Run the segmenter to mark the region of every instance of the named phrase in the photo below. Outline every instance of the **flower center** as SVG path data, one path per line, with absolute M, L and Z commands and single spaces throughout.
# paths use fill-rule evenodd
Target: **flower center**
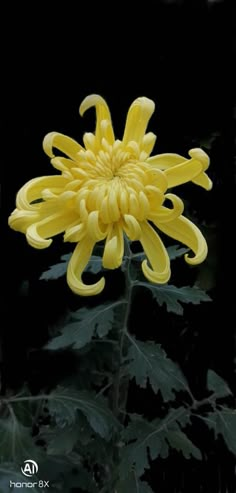
M 70 169 L 74 180 L 69 184 L 69 189 L 76 191 L 76 207 L 81 216 L 81 207 L 85 208 L 88 214 L 93 211 L 99 211 L 100 220 L 105 224 L 107 224 L 119 221 L 125 215 L 133 215 L 139 222 L 147 219 L 150 211 L 155 204 L 155 209 L 164 202 L 164 194 L 167 188 L 167 181 L 163 172 L 152 167 L 143 160 L 147 157 L 144 152 L 140 152 L 138 144 L 131 141 L 125 148 L 123 143 L 117 140 L 113 145 L 109 145 L 107 141 L 103 138 L 102 147 L 97 152 L 87 149 L 78 153 L 77 167 Z

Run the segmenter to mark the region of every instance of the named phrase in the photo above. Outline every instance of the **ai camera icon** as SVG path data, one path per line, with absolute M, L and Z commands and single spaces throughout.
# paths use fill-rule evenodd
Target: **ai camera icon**
M 23 475 L 27 477 L 31 477 L 35 474 L 37 474 L 38 470 L 38 464 L 33 460 L 29 459 L 24 461 L 24 465 L 21 467 L 21 471 Z

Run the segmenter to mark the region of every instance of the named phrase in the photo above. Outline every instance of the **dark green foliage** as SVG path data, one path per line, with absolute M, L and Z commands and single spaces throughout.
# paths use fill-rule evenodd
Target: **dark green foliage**
M 60 262 L 49 267 L 48 271 L 43 272 L 39 279 L 47 281 L 51 280 L 55 280 L 65 275 L 67 270 L 68 261 L 71 256 L 71 254 L 67 254 L 69 255 L 63 255 L 61 258 L 62 262 Z
M 191 287 L 189 286 L 179 288 L 173 285 L 169 285 L 157 286 L 143 281 L 140 285 L 149 289 L 152 293 L 154 298 L 160 306 L 166 303 L 166 308 L 168 312 L 172 312 L 179 315 L 183 315 L 183 306 L 179 303 L 191 303 L 196 305 L 203 301 L 210 301 L 210 297 L 206 293 L 206 292 L 200 289 L 196 286 Z
M 111 304 L 106 303 L 98 307 L 90 308 L 82 308 L 76 312 L 69 314 L 67 323 L 60 329 L 61 335 L 54 337 L 44 348 L 52 350 L 63 349 L 68 347 L 72 347 L 75 349 L 80 349 L 90 342 L 95 335 L 101 338 L 107 335 L 109 331 L 115 327 L 115 309 L 121 305 L 123 301 L 118 301 Z
M 213 412 L 208 413 L 207 417 L 202 418 L 205 422 L 209 428 L 213 430 L 216 438 L 220 435 L 222 436 L 228 448 L 232 453 L 236 455 L 236 413 L 235 409 L 223 408 L 218 409 Z
M 36 446 L 32 437 L 32 431 L 30 427 L 26 427 L 17 419 L 12 409 L 11 414 L 6 418 L 0 418 L 0 462 L 12 462 L 20 464 L 24 459 L 31 456 L 35 458 L 40 455 L 40 449 L 36 447 Z
M 135 378 L 136 384 L 145 389 L 148 381 L 156 394 L 159 390 L 160 391 L 164 400 L 167 401 L 175 398 L 173 391 L 188 390 L 188 385 L 184 376 L 178 366 L 169 359 L 160 345 L 154 343 L 153 341 L 143 342 L 137 340 L 133 337 L 129 336 L 129 338 L 131 345 L 129 349 L 127 358 L 129 361 L 127 369 L 130 378 Z
M 67 455 L 71 453 L 79 439 L 80 430 L 80 426 L 78 420 L 72 425 L 66 425 L 63 429 L 59 426 L 51 427 L 53 426 L 42 427 L 40 434 L 40 437 L 47 442 L 47 453 L 50 455 Z
M 158 457 L 166 458 L 169 454 L 169 447 L 173 448 L 182 453 L 187 460 L 192 456 L 197 459 L 201 459 L 201 452 L 191 441 L 181 429 L 181 425 L 185 425 L 189 420 L 190 413 L 186 408 L 182 407 L 178 409 L 170 411 L 166 417 L 161 420 L 157 418 L 151 422 L 146 421 L 140 416 L 131 416 L 131 422 L 123 433 L 123 437 L 126 444 L 123 449 L 121 454 L 122 458 L 120 469 L 121 477 L 125 478 L 129 471 L 134 467 L 138 477 L 141 477 L 150 466 L 150 461 L 154 460 Z
M 229 450 L 236 455 L 236 415 L 233 410 L 219 405 L 219 401 L 230 396 L 231 392 L 226 382 L 210 368 L 206 376 L 206 389 L 210 395 L 201 401 L 195 399 L 179 364 L 170 359 L 158 341 L 141 341 L 129 333 L 129 324 L 132 314 L 135 287 L 148 289 L 159 306 L 166 307 L 167 311 L 179 315 L 183 315 L 183 304 L 190 303 L 196 305 L 211 299 L 207 294 L 195 286 L 178 287 L 171 285 L 156 285 L 143 281 L 140 264 L 144 257 L 142 253 L 133 254 L 127 249 L 121 269 L 125 280 L 125 294 L 115 301 L 72 309 L 66 308 L 63 320 L 51 333 L 51 338 L 44 348 L 51 357 L 53 350 L 56 356 L 61 356 L 58 350 L 69 356 L 73 354 L 76 371 L 48 390 L 33 396 L 27 388 L 23 388 L 21 393 L 2 399 L 0 420 L 0 493 L 10 493 L 9 480 L 22 481 L 20 467 L 26 459 L 32 458 L 39 463 L 39 475 L 50 481 L 50 493 L 70 493 L 77 491 L 83 493 L 154 493 L 143 474 L 152 467 L 155 460 L 168 458 L 172 450 L 185 460 L 202 458 L 202 453 L 194 442 L 191 432 L 195 419 L 200 418 L 218 436 L 223 438 Z M 153 391 L 154 407 L 151 418 L 129 412 L 127 405 L 129 385 L 132 380 L 139 387 Z M 61 261 L 42 274 L 41 280 L 55 280 L 65 274 L 70 254 L 61 256 Z M 95 250 L 86 269 L 92 275 L 96 275 L 102 268 L 99 246 Z M 167 249 L 172 260 L 184 254 L 189 250 L 175 245 Z M 31 488 L 34 493 L 39 493 L 43 489 Z M 203 404 L 208 406 L 206 411 L 201 412 Z M 145 319 L 148 325 L 148 315 Z
M 216 374 L 213 370 L 209 369 L 207 375 L 207 386 L 208 390 L 213 392 L 216 398 L 222 398 L 232 394 L 231 390 L 230 390 L 228 385 L 220 376 Z
M 97 433 L 104 438 L 109 438 L 113 429 L 117 427 L 117 423 L 113 415 L 107 406 L 105 401 L 100 397 L 94 397 L 89 393 L 85 391 L 79 391 L 69 388 L 58 387 L 57 389 L 50 394 L 50 398 L 48 401 L 49 412 L 56 422 L 59 427 L 63 428 L 68 425 L 72 425 L 76 422 L 77 412 L 79 410 L 85 415 L 92 429 Z

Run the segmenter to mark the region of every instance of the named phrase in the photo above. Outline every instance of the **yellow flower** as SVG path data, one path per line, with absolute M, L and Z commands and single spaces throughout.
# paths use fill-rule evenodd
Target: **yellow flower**
M 204 260 L 207 254 L 207 244 L 199 229 L 190 221 L 182 215 L 184 205 L 180 198 L 172 193 L 166 193 L 168 189 L 190 181 L 209 190 L 212 184 L 205 172 L 209 165 L 209 157 L 200 149 L 193 149 L 189 152 L 190 160 L 176 154 L 162 154 L 149 157 L 155 143 L 156 136 L 150 132 L 146 133 L 147 125 L 155 107 L 153 101 L 145 97 L 140 97 L 133 102 L 128 113 L 122 140 L 115 140 L 109 109 L 103 98 L 97 95 L 92 95 L 85 98 L 80 107 L 81 117 L 87 109 L 96 106 L 96 126 L 95 133 L 85 133 L 82 146 L 68 136 L 55 132 L 49 133 L 45 138 L 43 144 L 44 150 L 51 159 L 52 165 L 62 174 L 35 178 L 24 185 L 17 194 L 16 207 L 9 219 L 9 224 L 13 229 L 25 233 L 28 243 L 32 246 L 39 249 L 48 247 L 52 241 L 51 237 L 64 232 L 64 240 L 78 243 L 68 265 L 67 282 L 72 291 L 80 295 L 96 295 L 102 291 L 105 283 L 104 278 L 92 285 L 86 285 L 82 279 L 82 274 L 98 241 L 105 240 L 102 264 L 107 269 L 117 269 L 122 263 L 124 251 L 124 232 L 131 241 L 139 240 L 148 259 L 142 262 L 142 270 L 147 279 L 154 283 L 166 283 L 170 276 L 170 263 L 167 251 L 156 229 L 189 247 L 195 256 L 184 255 L 188 264 L 198 264 Z M 63 155 L 54 157 L 53 148 L 58 149 Z M 166 198 L 172 205 L 171 209 L 164 205 Z

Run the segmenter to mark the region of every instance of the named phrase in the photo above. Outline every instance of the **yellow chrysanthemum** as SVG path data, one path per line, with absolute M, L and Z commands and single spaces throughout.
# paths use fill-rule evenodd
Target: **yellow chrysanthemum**
M 166 283 L 170 276 L 170 263 L 166 249 L 155 228 L 189 247 L 195 256 L 184 256 L 188 264 L 198 264 L 204 260 L 207 254 L 207 244 L 199 229 L 190 221 L 182 215 L 184 207 L 181 199 L 172 193 L 166 193 L 168 189 L 190 181 L 209 190 L 212 184 L 205 172 L 209 165 L 209 157 L 200 149 L 193 149 L 189 152 L 190 160 L 176 154 L 163 154 L 149 157 L 154 146 L 156 137 L 152 132 L 145 133 L 150 118 L 154 110 L 154 102 L 144 96 L 135 100 L 129 109 L 122 141 L 115 139 L 109 109 L 103 98 L 97 95 L 92 95 L 85 98 L 80 107 L 81 116 L 87 109 L 96 106 L 96 133 L 84 133 L 84 147 L 65 135 L 54 132 L 48 134 L 43 141 L 44 151 L 50 156 L 52 165 L 62 174 L 31 179 L 17 194 L 16 208 L 9 218 L 9 224 L 13 229 L 25 233 L 28 243 L 32 246 L 39 249 L 48 247 L 52 241 L 51 237 L 64 232 L 64 240 L 78 243 L 68 265 L 67 280 L 72 291 L 80 295 L 96 295 L 104 289 L 104 277 L 92 285 L 83 284 L 82 275 L 97 242 L 104 240 L 103 267 L 113 270 L 121 265 L 124 252 L 124 232 L 131 241 L 137 240 L 141 243 L 147 258 L 142 264 L 142 270 L 147 279 L 154 283 Z M 53 148 L 58 149 L 64 155 L 54 157 Z M 166 198 L 173 204 L 171 208 L 164 206 Z

